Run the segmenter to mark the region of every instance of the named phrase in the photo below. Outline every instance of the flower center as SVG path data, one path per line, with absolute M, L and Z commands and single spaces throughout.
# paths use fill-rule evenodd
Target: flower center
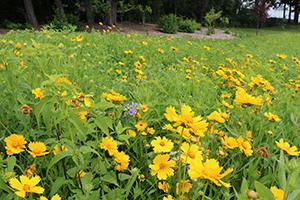
M 190 151 L 189 150 L 188 155 L 189 157 L 193 159 L 195 158 L 195 156 L 194 152 Z
M 14 148 L 18 148 L 20 145 L 18 141 L 14 140 L 12 143 L 12 145 Z
M 26 192 L 30 192 L 31 187 L 29 186 L 31 185 L 24 184 L 23 186 L 23 190 Z
M 161 141 L 160 144 L 160 146 L 165 146 L 165 142 L 163 141 Z
M 168 167 L 167 163 L 160 163 L 159 166 L 160 169 L 166 169 Z

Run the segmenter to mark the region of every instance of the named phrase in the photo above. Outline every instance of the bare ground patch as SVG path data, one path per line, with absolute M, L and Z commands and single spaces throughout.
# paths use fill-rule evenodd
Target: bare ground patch
M 203 27 L 199 30 L 194 33 L 187 33 L 179 32 L 175 34 L 170 34 L 164 33 L 159 30 L 155 24 L 145 24 L 145 25 L 133 23 L 125 22 L 117 25 L 118 32 L 119 31 L 125 33 L 133 33 L 151 35 L 155 35 L 159 36 L 162 35 L 174 37 L 186 37 L 199 38 L 220 39 L 232 39 L 235 37 L 231 34 L 228 34 L 223 31 L 224 30 L 218 29 L 215 30 L 215 34 L 209 35 L 207 35 L 207 28 Z

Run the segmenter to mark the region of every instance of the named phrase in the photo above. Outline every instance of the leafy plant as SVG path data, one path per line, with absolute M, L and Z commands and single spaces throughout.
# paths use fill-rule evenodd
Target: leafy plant
M 205 16 L 204 18 L 205 20 L 206 25 L 208 29 L 207 34 L 210 35 L 215 33 L 215 28 L 216 22 L 222 15 L 222 11 L 217 12 L 213 7 Z
M 164 16 L 160 18 L 158 25 L 162 30 L 163 32 L 168 33 L 173 33 L 171 34 L 177 33 L 178 29 L 178 18 L 177 16 L 173 14 L 169 14 L 169 15 Z
M 201 25 L 194 20 L 190 19 L 180 19 L 179 22 L 179 31 L 182 32 L 193 33 L 197 30 L 200 29 Z

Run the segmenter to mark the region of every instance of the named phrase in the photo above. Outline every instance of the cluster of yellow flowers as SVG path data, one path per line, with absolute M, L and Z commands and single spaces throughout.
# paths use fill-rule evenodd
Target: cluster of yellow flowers
M 24 151 L 25 151 L 25 144 L 27 143 L 23 135 L 13 134 L 11 134 L 11 135 L 5 138 L 4 140 L 6 144 L 5 148 L 8 155 L 18 154 Z M 44 142 L 30 142 L 28 145 L 28 151 L 34 158 L 39 156 L 43 156 L 49 153 L 50 152 L 46 152 L 47 148 Z
M 118 171 L 123 171 L 127 169 L 129 165 L 130 160 L 129 156 L 122 151 L 119 152 L 118 149 L 118 145 L 116 141 L 111 137 L 103 137 L 100 144 L 100 148 L 108 152 L 109 155 L 114 157 L 116 163 L 115 165 L 115 169 Z
M 127 100 L 127 98 L 119 93 L 113 90 L 109 93 L 103 93 L 102 95 L 107 101 L 116 102 L 122 102 L 126 100 Z

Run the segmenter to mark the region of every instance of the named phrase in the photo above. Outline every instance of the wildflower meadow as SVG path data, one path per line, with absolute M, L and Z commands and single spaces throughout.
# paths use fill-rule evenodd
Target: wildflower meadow
M 47 30 L 37 32 L 25 31 L 11 31 L 0 38 L 0 199 L 58 200 L 63 199 L 104 199 L 113 200 L 132 199 L 229 200 L 233 199 L 246 200 L 300 200 L 300 72 L 300 34 L 291 30 L 262 30 L 261 35 L 255 36 L 253 30 L 234 29 L 235 37 L 230 40 L 196 39 L 189 37 L 178 38 L 167 36 L 156 36 L 92 31 L 88 32 L 59 32 Z

